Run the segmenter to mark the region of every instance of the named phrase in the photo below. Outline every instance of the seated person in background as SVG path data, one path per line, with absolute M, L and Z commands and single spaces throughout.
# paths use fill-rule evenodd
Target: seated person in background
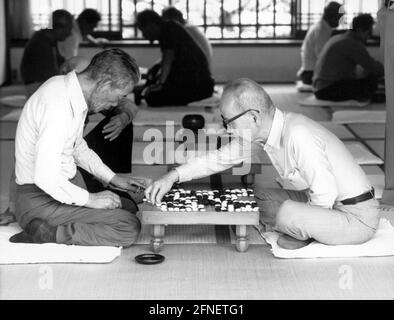
M 80 14 L 73 24 L 72 34 L 64 40 L 58 42 L 58 49 L 61 56 L 66 60 L 78 55 L 79 47 L 82 41 L 86 40 L 94 44 L 98 45 L 107 43 L 109 41 L 107 39 L 99 38 L 95 38 L 90 34 L 96 29 L 98 25 L 101 20 L 101 14 L 97 10 L 93 9 L 86 9 L 80 13 Z
M 134 190 L 136 185 L 142 185 L 138 180 L 115 174 L 87 145 L 82 136 L 84 121 L 88 113 L 96 113 L 117 105 L 121 99 L 130 93 L 140 77 L 138 67 L 131 57 L 119 49 L 110 49 L 97 54 L 86 69 L 77 75 L 74 71 L 66 75 L 53 77 L 37 90 L 24 106 L 18 125 L 15 143 L 16 171 L 16 218 L 24 231 L 11 237 L 10 242 L 55 243 L 85 245 L 130 246 L 137 239 L 140 229 L 140 222 L 135 215 L 136 209 L 130 202 L 109 191 L 97 193 L 89 193 L 76 166 L 82 167 L 102 181 L 123 190 Z
M 210 43 L 205 34 L 200 31 L 197 26 L 191 25 L 184 20 L 182 12 L 174 7 L 168 7 L 162 10 L 162 18 L 167 21 L 174 21 L 179 23 L 184 26 L 184 27 L 189 33 L 204 53 L 207 59 L 210 67 L 211 66 L 213 53 L 212 47 Z
M 326 42 L 330 39 L 333 29 L 337 28 L 340 20 L 343 15 L 343 12 L 341 4 L 334 2 L 330 2 L 325 7 L 322 19 L 308 30 L 301 48 L 301 67 L 297 74 L 297 75 L 305 85 L 306 84 L 312 85 L 312 81 L 315 65 L 321 51 Z
M 163 195 L 169 191 L 175 182 L 183 182 L 208 176 L 228 169 L 238 164 L 250 161 L 253 152 L 266 151 L 280 176 L 294 190 L 278 189 L 254 189 L 255 196 L 261 210 L 261 221 L 283 234 L 277 242 L 282 248 L 295 249 L 306 245 L 313 239 L 328 245 L 359 244 L 371 239 L 376 231 L 379 220 L 379 202 L 373 198 L 373 190 L 364 172 L 341 141 L 324 127 L 310 119 L 300 114 L 284 112 L 275 107 L 271 99 L 261 86 L 249 79 L 239 79 L 226 86 L 221 99 L 220 109 L 224 122 L 233 133 L 236 138 L 222 148 L 193 159 L 171 171 L 148 187 L 145 192 L 147 198 L 153 203 L 160 203 Z
M 378 78 L 384 76 L 384 67 L 380 62 L 372 58 L 368 52 L 366 46 L 366 40 L 371 37 L 374 21 L 371 15 L 367 14 L 361 14 L 353 19 L 352 25 L 352 29 L 343 34 L 337 35 L 331 38 L 324 47 L 316 64 L 313 85 L 315 96 L 319 99 L 335 101 L 341 101 L 353 99 L 361 101 L 371 99 L 377 88 Z M 356 74 L 356 68 L 358 65 L 362 67 L 366 73 L 365 77 L 358 78 Z
M 162 55 L 160 69 L 159 73 L 155 79 L 148 80 L 146 87 L 142 91 L 142 96 L 150 106 L 181 105 L 185 105 L 190 102 L 200 100 L 211 96 L 214 89 L 214 82 L 211 76 L 208 62 L 203 52 L 197 43 L 193 39 L 183 26 L 173 21 L 164 21 L 157 13 L 152 10 L 144 10 L 137 15 L 137 26 L 142 32 L 144 37 L 152 42 L 158 40 Z M 138 103 L 140 93 L 135 91 L 136 97 Z
M 30 39 L 25 48 L 21 64 L 21 74 L 24 85 L 25 83 L 27 97 L 29 98 L 41 84 L 50 78 L 59 74 L 59 69 L 64 60 L 60 55 L 57 49 L 57 41 L 61 41 L 67 38 L 71 34 L 74 18 L 67 10 L 57 10 L 52 13 L 52 29 L 43 29 L 34 33 L 33 37 Z
M 133 134 L 133 120 L 138 111 L 138 107 L 128 98 L 122 97 L 117 106 L 108 106 L 111 108 L 100 111 L 105 117 L 84 137 L 87 143 L 89 148 L 93 150 L 101 159 L 105 164 L 117 173 L 130 173 L 131 169 Z M 66 61 L 61 70 L 64 75 L 74 70 L 78 73 L 83 72 L 89 65 L 91 59 L 84 57 L 74 57 Z M 98 192 L 103 190 L 103 185 L 89 173 L 85 170 L 81 169 L 82 175 L 89 190 L 93 192 Z M 89 122 L 89 117 L 86 117 L 85 125 Z M 129 195 L 116 192 L 124 197 Z

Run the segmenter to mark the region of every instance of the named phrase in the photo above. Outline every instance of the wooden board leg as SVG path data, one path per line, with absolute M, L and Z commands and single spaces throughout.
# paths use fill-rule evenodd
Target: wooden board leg
M 245 175 L 241 176 L 241 183 L 246 187 L 252 186 L 255 182 L 255 174 L 247 174 L 249 175 Z
M 163 240 L 165 232 L 165 228 L 164 225 L 153 225 L 152 228 L 152 239 L 150 245 L 152 251 L 156 253 L 160 252 L 162 249 L 164 244 L 164 240 Z
M 237 225 L 236 228 L 236 247 L 239 252 L 244 252 L 248 249 L 249 243 L 247 235 L 247 226 L 245 225 Z

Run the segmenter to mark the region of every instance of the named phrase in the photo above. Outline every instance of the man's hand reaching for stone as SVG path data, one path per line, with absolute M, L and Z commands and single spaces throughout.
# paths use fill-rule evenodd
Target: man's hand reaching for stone
M 145 191 L 145 197 L 153 204 L 155 204 L 160 203 L 164 195 L 169 191 L 170 191 L 174 183 L 178 181 L 179 177 L 177 172 L 176 170 L 172 170 L 161 178 L 152 183 Z

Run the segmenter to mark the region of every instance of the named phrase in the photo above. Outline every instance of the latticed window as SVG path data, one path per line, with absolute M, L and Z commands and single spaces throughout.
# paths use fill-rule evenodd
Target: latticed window
M 167 6 L 174 6 L 182 11 L 189 23 L 196 25 L 211 39 L 290 39 L 302 37 L 307 29 L 321 17 L 324 6 L 328 1 L 324 0 L 31 0 L 34 28 L 38 29 L 49 26 L 50 20 L 50 14 L 53 10 L 64 8 L 77 16 L 84 8 L 96 8 L 102 15 L 102 21 L 97 30 L 108 34 L 109 38 L 128 39 L 141 39 L 142 35 L 135 26 L 136 14 L 145 9 L 153 9 L 159 13 Z M 340 28 L 347 29 L 354 16 L 360 13 L 371 13 L 375 16 L 378 9 L 379 0 L 344 0 L 339 2 L 344 4 L 345 14 Z

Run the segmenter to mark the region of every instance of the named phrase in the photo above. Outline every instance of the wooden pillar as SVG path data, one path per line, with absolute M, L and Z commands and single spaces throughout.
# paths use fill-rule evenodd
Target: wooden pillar
M 8 47 L 7 43 L 6 22 L 6 11 L 5 0 L 0 0 L 0 87 L 5 81 L 6 83 L 7 75 L 7 55 Z
M 382 9 L 382 24 L 381 37 L 383 48 L 384 57 L 385 75 L 386 101 L 386 111 L 387 113 L 386 118 L 385 141 L 385 188 L 382 201 L 384 204 L 394 205 L 394 11 L 391 9 L 386 7 Z

